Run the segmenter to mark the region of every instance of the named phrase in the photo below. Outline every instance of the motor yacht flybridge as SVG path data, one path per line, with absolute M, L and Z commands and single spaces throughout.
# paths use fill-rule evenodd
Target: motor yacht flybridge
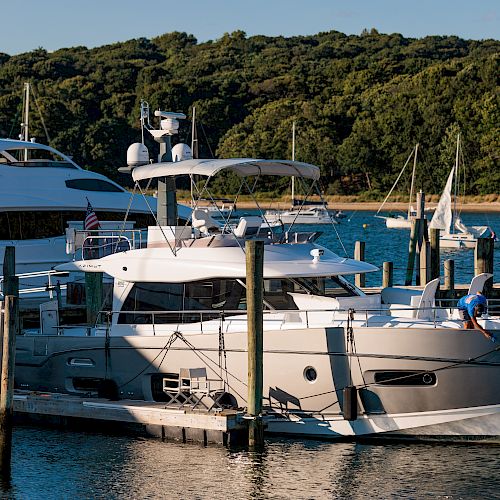
M 112 305 L 90 326 L 51 324 L 42 318 L 42 330 L 24 331 L 16 343 L 16 387 L 20 388 L 163 402 L 183 406 L 202 404 L 205 389 L 219 405 L 247 406 L 247 341 L 245 241 L 250 237 L 264 240 L 264 369 L 263 392 L 268 432 L 328 438 L 363 436 L 496 440 L 500 435 L 500 355 L 496 346 L 476 331 L 464 330 L 454 311 L 435 307 L 434 296 L 438 281 L 430 282 L 422 292 L 393 288 L 368 296 L 346 280 L 345 276 L 377 270 L 373 265 L 337 255 L 319 244 L 317 232 L 300 233 L 288 228 L 261 228 L 261 217 L 242 217 L 236 226 L 213 224 L 204 212 L 193 211 L 192 226 L 176 224 L 175 177 L 184 176 L 209 180 L 220 172 L 233 172 L 250 192 L 261 175 L 293 176 L 315 183 L 321 174 L 317 166 L 294 161 L 250 159 L 191 159 L 188 146 L 176 145 L 183 152 L 175 162 L 170 142 L 178 127 L 179 114 L 156 112 L 163 119 L 160 129 L 162 162 L 150 164 L 132 161 L 131 174 L 137 185 L 159 179 L 158 220 L 168 221 L 148 228 L 147 247 L 127 238 L 113 243 L 112 251 L 99 258 L 76 247 L 77 259 L 56 268 L 68 272 L 105 273 L 113 278 Z M 343 394 L 347 387 L 354 388 L 355 411 L 347 411 Z M 499 330 L 499 318 L 485 317 L 479 321 L 490 330 Z M 132 150 L 145 152 L 140 143 Z

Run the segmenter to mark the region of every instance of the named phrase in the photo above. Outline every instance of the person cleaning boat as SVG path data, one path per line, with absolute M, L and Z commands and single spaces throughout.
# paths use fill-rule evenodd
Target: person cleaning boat
M 479 325 L 477 318 L 487 312 L 487 299 L 480 291 L 475 294 L 470 294 L 463 297 L 458 301 L 457 306 L 460 317 L 464 322 L 464 329 L 478 329 L 485 337 L 493 342 L 497 342 L 495 336 L 487 331 Z

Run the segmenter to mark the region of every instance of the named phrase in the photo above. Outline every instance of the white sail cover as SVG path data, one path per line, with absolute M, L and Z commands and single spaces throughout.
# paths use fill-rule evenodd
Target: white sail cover
M 446 235 L 450 233 L 452 222 L 452 208 L 451 191 L 454 177 L 455 167 L 453 167 L 450 173 L 446 184 L 430 224 L 430 228 L 442 229 Z
M 241 159 L 194 159 L 175 162 L 168 162 L 141 166 L 134 169 L 132 175 L 134 181 L 161 177 L 183 175 L 198 175 L 210 177 L 222 170 L 230 170 L 243 177 L 247 176 L 264 175 L 272 175 L 288 177 L 293 176 L 318 180 L 320 176 L 320 170 L 317 166 L 301 162 L 285 160 L 267 160 L 243 158 Z

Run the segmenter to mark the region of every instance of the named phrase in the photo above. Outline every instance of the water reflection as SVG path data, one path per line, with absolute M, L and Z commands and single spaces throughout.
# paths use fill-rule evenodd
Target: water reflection
M 402 444 L 372 445 L 349 443 L 331 443 L 310 441 L 268 440 L 263 452 L 232 451 L 222 447 L 207 447 L 118 436 L 109 436 L 20 427 L 15 429 L 12 471 L 12 486 L 3 485 L 3 498 L 187 498 L 205 499 L 328 498 L 462 498 L 493 497 L 497 494 L 500 482 L 496 471 L 500 465 L 500 447 L 465 445 L 406 445 Z

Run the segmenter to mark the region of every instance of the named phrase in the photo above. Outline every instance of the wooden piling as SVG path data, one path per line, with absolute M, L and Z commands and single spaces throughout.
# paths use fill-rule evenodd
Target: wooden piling
M 3 267 L 4 285 L 4 303 L 2 343 L 2 359 L 0 387 L 0 471 L 4 478 L 10 476 L 10 471 L 12 439 L 13 398 L 16 336 L 18 332 L 19 318 L 18 298 L 19 294 L 19 284 L 18 279 L 15 275 L 15 247 L 9 245 L 5 250 Z
M 494 250 L 494 238 L 478 238 L 475 249 L 474 260 L 474 274 L 477 275 L 483 273 L 489 273 L 493 274 Z M 491 277 L 485 284 L 484 289 L 484 293 L 487 295 L 491 290 L 493 280 Z
M 410 286 L 412 283 L 415 258 L 419 229 L 420 220 L 415 218 L 411 223 L 410 238 L 409 242 L 408 257 L 407 269 L 405 281 L 405 286 Z
M 430 280 L 432 280 L 440 277 L 440 229 L 434 228 L 430 228 L 429 232 L 430 234 Z
M 431 264 L 430 253 L 430 242 L 423 240 L 421 245 L 419 258 L 420 270 L 419 276 L 420 280 L 420 286 L 425 286 L 430 280 L 430 268 Z
M 388 261 L 383 263 L 383 272 L 382 287 L 384 288 L 393 286 L 393 262 Z
M 103 273 L 85 273 L 85 285 L 86 299 L 87 321 L 88 325 L 94 325 L 96 322 L 98 314 L 102 308 L 103 304 Z
M 246 287 L 248 330 L 248 394 L 247 411 L 249 418 L 249 446 L 258 447 L 263 445 L 262 397 L 263 389 L 263 277 L 264 245 L 263 241 L 247 240 L 245 248 L 246 254 Z
M 365 241 L 356 241 L 355 244 L 354 259 L 360 261 L 365 261 Z M 356 286 L 360 288 L 365 287 L 366 282 L 365 273 L 355 274 L 355 282 Z
M 455 286 L 454 279 L 454 260 L 444 260 L 444 287 L 449 293 L 450 298 L 453 295 Z

